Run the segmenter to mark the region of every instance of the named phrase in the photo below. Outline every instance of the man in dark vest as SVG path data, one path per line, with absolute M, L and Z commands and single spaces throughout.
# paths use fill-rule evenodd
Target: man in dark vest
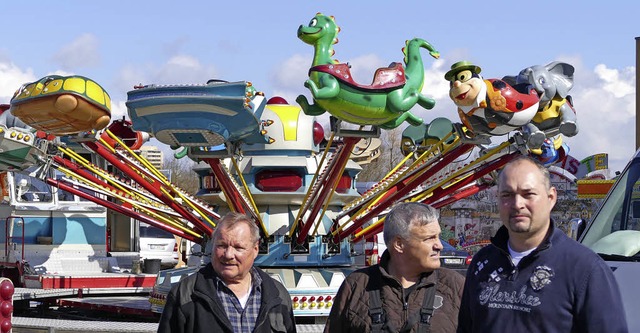
M 420 203 L 399 203 L 389 212 L 384 221 L 384 238 L 387 248 L 382 256 L 380 264 L 355 271 L 348 276 L 341 286 L 336 297 L 324 331 L 331 333 L 342 332 L 456 332 L 457 320 L 464 281 L 464 277 L 455 271 L 440 267 L 440 252 L 443 248 L 440 239 L 441 228 L 438 222 L 438 212 L 430 206 Z

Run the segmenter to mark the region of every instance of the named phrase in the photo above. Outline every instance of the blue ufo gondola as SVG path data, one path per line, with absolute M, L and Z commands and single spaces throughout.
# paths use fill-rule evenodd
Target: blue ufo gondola
M 173 147 L 198 147 L 213 146 L 241 142 L 247 144 L 268 143 L 270 139 L 263 134 L 260 118 L 266 103 L 264 96 L 256 92 L 251 83 L 245 81 L 231 82 L 213 80 L 204 85 L 148 85 L 128 92 L 127 108 L 135 130 L 151 133 L 159 141 Z

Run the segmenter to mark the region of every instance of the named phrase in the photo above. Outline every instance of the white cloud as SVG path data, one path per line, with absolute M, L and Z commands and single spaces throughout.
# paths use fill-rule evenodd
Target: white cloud
M 53 55 L 53 61 L 64 69 L 67 70 L 72 70 L 77 68 L 94 67 L 100 64 L 101 58 L 99 50 L 99 43 L 97 37 L 91 34 L 83 34 L 68 44 L 63 46 L 58 52 Z
M 115 82 L 111 85 L 116 88 L 113 92 L 109 91 L 112 97 L 112 99 L 121 96 L 125 97 L 127 92 L 133 89 L 136 85 L 153 83 L 148 78 L 148 71 L 143 68 L 136 66 L 129 65 L 120 69 L 115 78 Z
M 217 73 L 215 67 L 203 65 L 197 58 L 187 55 L 177 55 L 172 57 L 164 64 L 150 75 L 151 83 L 166 84 L 204 84 L 210 79 L 214 78 Z
M 111 119 L 113 120 L 122 119 L 124 116 L 126 119 L 130 119 L 125 102 L 126 101 L 112 101 L 111 110 Z
M 629 67 L 622 69 L 609 68 L 603 64 L 599 64 L 592 70 L 586 70 L 576 65 L 575 85 L 571 92 L 578 117 L 580 132 L 576 137 L 565 139 L 571 149 L 571 155 L 579 160 L 595 153 L 609 153 L 609 167 L 615 171 L 621 170 L 631 157 L 635 150 L 635 68 Z M 582 82 L 581 77 L 588 78 Z
M 305 55 L 296 54 L 285 60 L 284 63 L 275 70 L 271 72 L 270 79 L 273 83 L 273 90 L 279 90 L 286 95 L 292 95 L 301 93 L 302 89 L 305 89 L 303 85 L 305 80 L 308 78 L 308 70 L 311 64 L 311 61 L 309 57 Z M 282 90 L 290 90 L 297 91 L 297 93 L 292 92 L 288 93 L 282 92 Z
M 594 71 L 605 83 L 603 87 L 605 90 L 611 93 L 616 97 L 622 97 L 627 95 L 633 93 L 635 89 L 632 81 L 628 80 L 633 77 L 635 69 L 631 67 L 628 67 L 620 71 L 616 69 L 609 69 L 603 63 L 596 66 Z
M 9 103 L 14 94 L 23 84 L 35 81 L 36 79 L 32 69 L 28 68 L 25 70 L 20 69 L 14 64 L 10 62 L 0 62 L 0 102 L 5 104 Z
M 449 82 L 443 79 L 445 74 L 448 69 L 444 67 L 445 62 L 443 59 L 439 59 L 432 62 L 425 71 L 425 79 L 422 94 L 438 100 L 448 99 L 449 89 Z
M 115 89 L 111 92 L 112 96 L 123 96 L 126 100 L 126 93 L 131 90 L 137 85 L 162 84 L 204 84 L 210 79 L 215 78 L 218 73 L 217 69 L 212 65 L 206 65 L 201 63 L 197 58 L 185 54 L 181 55 L 176 55 L 170 58 L 165 63 L 159 64 L 149 63 L 141 65 L 136 65 L 130 64 L 121 68 L 117 74 L 112 85 Z

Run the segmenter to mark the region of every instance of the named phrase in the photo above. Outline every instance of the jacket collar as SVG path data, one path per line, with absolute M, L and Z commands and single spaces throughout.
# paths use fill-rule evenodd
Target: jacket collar
M 550 220 L 550 224 L 546 234 L 541 244 L 531 253 L 543 251 L 551 246 L 553 241 L 557 240 L 559 236 L 558 233 L 561 233 L 561 231 L 555 227 L 553 220 Z M 509 236 L 507 228 L 504 225 L 499 228 L 494 237 L 491 238 L 491 243 L 495 246 L 504 251 L 508 254 L 508 242 Z
M 224 309 L 220 306 L 220 301 L 217 297 L 216 289 L 216 280 L 220 278 L 213 268 L 211 262 L 198 272 L 194 288 L 194 295 L 197 295 L 206 301 L 214 312 L 215 311 L 226 316 Z M 269 309 L 275 305 L 283 303 L 274 280 L 266 273 L 259 269 L 254 267 L 252 273 L 258 275 L 261 280 L 261 289 L 262 293 L 261 304 L 261 308 Z
M 385 250 L 380 260 L 379 267 L 380 272 L 383 278 L 386 279 L 395 281 L 395 283 L 401 286 L 400 281 L 392 275 L 388 273 L 388 267 L 391 260 L 390 254 L 389 254 L 388 250 Z M 418 282 L 416 283 L 418 287 L 434 284 L 436 283 L 436 274 L 433 274 L 433 270 L 432 272 L 426 272 L 422 273 Z

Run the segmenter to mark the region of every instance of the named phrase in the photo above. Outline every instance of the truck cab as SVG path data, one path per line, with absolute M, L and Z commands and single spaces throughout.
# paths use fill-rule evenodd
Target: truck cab
M 640 278 L 640 150 L 638 150 L 622 172 L 613 186 L 608 193 L 598 210 L 579 237 L 580 242 L 600 255 L 608 264 L 611 268 L 620 288 L 630 332 L 640 332 L 640 317 L 637 316 L 637 312 L 640 307 L 640 289 L 637 282 Z

